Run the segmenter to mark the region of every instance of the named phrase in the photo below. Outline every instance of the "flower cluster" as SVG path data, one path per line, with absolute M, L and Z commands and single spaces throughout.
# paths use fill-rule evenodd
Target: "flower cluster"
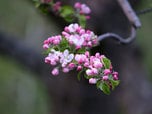
M 73 7 L 68 5 L 60 5 L 63 4 L 59 1 L 56 1 L 56 2 L 52 0 L 33 0 L 35 3 L 37 8 L 38 8 L 43 12 L 46 14 L 46 13 L 50 14 L 48 13 L 52 12 L 56 15 L 64 19 L 66 22 L 71 23 L 76 22 L 80 24 L 81 26 L 85 27 L 86 25 L 87 18 L 88 19 L 90 19 L 89 13 L 90 15 L 91 10 L 87 5 L 79 2 L 76 2 Z
M 81 14 L 82 15 L 86 15 L 86 19 L 89 19 L 91 17 L 87 15 L 91 13 L 91 9 L 85 4 L 81 4 L 80 2 L 76 2 L 74 6 L 76 8 L 77 12 Z
M 54 68 L 51 73 L 56 76 L 57 75 L 58 75 L 60 70 L 61 70 L 66 73 L 74 69 L 78 71 L 78 76 L 79 80 L 82 73 L 86 79 L 88 79 L 90 84 L 96 84 L 98 88 L 102 90 L 104 93 L 109 94 L 111 89 L 114 89 L 118 84 L 119 83 L 118 78 L 118 73 L 113 71 L 112 66 L 110 60 L 105 57 L 106 56 L 99 54 L 101 53 L 96 53 L 94 56 L 90 54 L 89 50 L 98 44 L 97 37 L 92 31 L 83 29 L 82 27 L 77 24 L 69 24 L 71 25 L 65 27 L 63 33 L 62 31 L 62 35 L 58 35 L 50 37 L 44 41 L 43 47 L 46 51 L 47 53 L 47 57 L 45 57 L 45 63 L 52 65 Z

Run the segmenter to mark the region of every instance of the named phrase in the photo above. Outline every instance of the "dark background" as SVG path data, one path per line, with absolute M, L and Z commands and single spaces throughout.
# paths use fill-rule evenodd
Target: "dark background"
M 137 35 L 136 40 L 132 43 L 124 46 L 111 39 L 108 39 L 102 42 L 98 48 L 93 49 L 94 52 L 99 51 L 111 59 L 115 70 L 119 72 L 121 83 L 111 95 L 107 96 L 83 79 L 81 81 L 77 81 L 75 71 L 68 74 L 63 74 L 57 77 L 52 77 L 50 73 L 50 67 L 43 63 L 43 54 L 42 46 L 43 40 L 52 35 L 59 34 L 63 29 L 59 22 L 54 19 L 54 17 L 49 17 L 41 13 L 30 0 L 1 0 L 0 3 L 0 114 L 74 114 L 146 114 L 151 114 L 152 112 L 151 106 L 152 106 L 151 100 L 152 94 L 152 64 L 151 60 L 152 54 L 151 44 L 152 40 L 152 13 L 150 13 L 139 16 L 143 26 L 137 30 Z M 128 21 L 116 1 L 110 0 L 93 0 L 95 1 L 86 0 L 87 4 L 92 8 L 92 17 L 88 22 L 89 28 L 93 30 L 99 35 L 108 32 L 114 32 L 126 37 L 129 35 L 129 27 Z M 137 10 L 152 6 L 152 2 L 149 0 L 130 0 L 133 6 Z M 66 1 L 68 3 L 73 4 L 74 0 Z

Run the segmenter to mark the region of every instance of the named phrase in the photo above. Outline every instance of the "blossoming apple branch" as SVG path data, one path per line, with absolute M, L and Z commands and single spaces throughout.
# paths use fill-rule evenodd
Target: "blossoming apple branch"
M 100 41 L 101 41 L 107 38 L 113 38 L 125 44 L 129 43 L 133 41 L 136 35 L 136 28 L 140 28 L 141 24 L 138 18 L 132 9 L 130 5 L 127 0 L 117 0 L 121 7 L 131 24 L 131 32 L 130 36 L 126 39 L 114 33 L 107 33 L 103 34 L 98 37 L 93 33 L 95 32 L 85 29 L 86 23 L 86 21 L 91 18 L 90 17 L 89 15 L 91 11 L 89 7 L 85 4 L 78 2 L 74 4 L 74 8 L 70 6 L 61 6 L 61 2 L 55 2 L 52 0 L 33 0 L 37 3 L 36 6 L 38 7 L 42 10 L 46 12 L 46 11 L 50 10 L 56 14 L 56 15 L 61 17 L 67 22 L 72 24 L 69 25 L 65 27 L 61 34 L 54 36 L 49 37 L 49 38 L 44 41 L 43 48 L 44 48 L 46 53 L 45 62 L 46 63 L 52 66 L 54 66 L 53 70 L 51 71 L 52 75 L 56 76 L 59 75 L 60 71 L 67 73 L 71 71 L 72 70 L 77 70 L 78 72 L 78 76 L 77 76 L 80 81 L 82 75 L 83 76 L 88 80 L 90 84 L 96 84 L 96 86 L 106 94 L 110 94 L 111 90 L 114 90 L 114 88 L 119 85 L 118 72 L 114 72 L 111 62 L 106 56 L 101 54 L 97 52 L 95 55 L 91 55 L 90 50 L 92 48 L 98 45 Z M 44 4 L 48 7 L 45 8 L 40 6 Z M 74 22 L 78 22 L 77 23 L 73 23 Z
M 94 46 L 98 45 L 98 38 L 92 31 L 88 30 L 86 30 L 79 25 L 77 24 L 69 24 L 71 25 L 65 27 L 64 30 L 61 35 L 53 36 L 50 37 L 44 41 L 43 47 L 46 51 L 47 52 L 47 56 L 45 59 L 45 63 L 52 65 L 55 68 L 52 71 L 52 75 L 56 76 L 57 75 L 58 75 L 60 70 L 64 72 L 64 73 L 68 73 L 70 71 L 75 69 L 79 72 L 78 74 L 78 78 L 79 80 L 82 74 L 85 78 L 88 79 L 90 84 L 96 84 L 98 88 L 100 88 L 104 93 L 108 94 L 110 93 L 110 89 L 114 89 L 118 84 L 119 82 L 118 77 L 118 73 L 114 71 L 113 70 L 112 65 L 109 59 L 97 52 L 94 56 L 90 54 L 90 48 L 94 47 Z

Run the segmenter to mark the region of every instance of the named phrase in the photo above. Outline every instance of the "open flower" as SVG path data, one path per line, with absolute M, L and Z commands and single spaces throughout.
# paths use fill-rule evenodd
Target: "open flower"
M 66 49 L 62 54 L 61 56 L 60 54 L 61 59 L 60 57 L 60 62 L 62 65 L 60 66 L 64 67 L 73 60 L 74 56 L 74 54 L 69 54 L 69 50 Z

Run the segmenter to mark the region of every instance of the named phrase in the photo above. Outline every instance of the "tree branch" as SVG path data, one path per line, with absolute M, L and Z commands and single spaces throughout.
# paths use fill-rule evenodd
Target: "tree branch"
M 132 8 L 128 1 L 129 0 L 117 0 L 117 1 L 122 9 L 124 13 L 132 25 L 136 27 L 137 28 L 141 27 L 141 23 L 138 17 Z
M 131 33 L 129 37 L 128 38 L 124 38 L 118 35 L 119 34 L 111 33 L 106 33 L 102 35 L 101 34 L 98 38 L 99 43 L 100 42 L 105 39 L 108 38 L 114 38 L 116 40 L 120 41 L 120 43 L 125 44 L 131 43 L 135 38 L 136 36 L 136 29 L 133 27 L 131 27 Z

